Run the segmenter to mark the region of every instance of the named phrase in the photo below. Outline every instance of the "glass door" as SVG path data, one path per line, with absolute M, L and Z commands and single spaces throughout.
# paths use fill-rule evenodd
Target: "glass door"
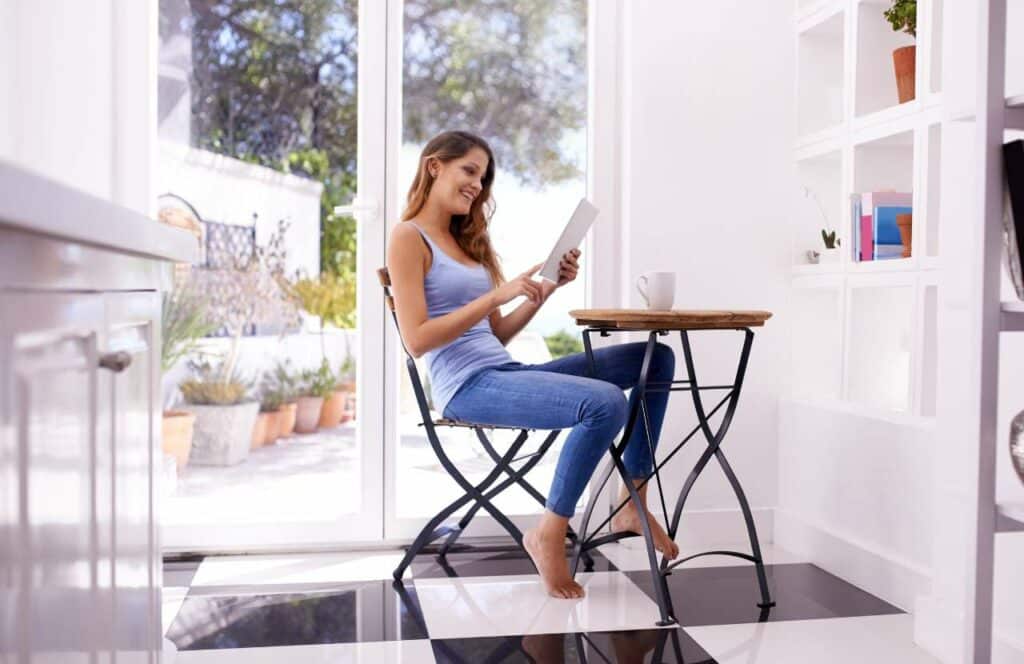
M 381 540 L 383 533 L 382 480 L 384 316 L 376 269 L 384 263 L 385 223 L 391 215 L 385 194 L 386 3 L 351 0 L 315 0 L 303 3 L 160 0 L 159 177 L 161 219 L 193 230 L 203 250 L 200 264 L 178 269 L 169 319 L 186 325 L 163 333 L 181 352 L 165 362 L 163 393 L 165 410 L 189 414 L 165 418 L 162 518 L 164 551 L 285 550 Z M 209 403 L 240 392 L 261 406 Z M 193 426 L 191 442 L 177 444 L 172 432 Z
M 588 1 L 578 0 L 479 3 L 442 0 L 392 0 L 389 37 L 392 47 L 389 54 L 389 136 L 391 224 L 397 223 L 423 147 L 433 135 L 449 129 L 466 129 L 485 137 L 496 153 L 497 173 L 493 191 L 497 206 L 490 233 L 507 275 L 515 275 L 542 259 L 588 187 Z M 393 382 L 386 399 L 387 538 L 405 541 L 415 535 L 427 520 L 462 493 L 441 466 L 426 437 L 397 335 L 389 334 L 387 375 Z M 579 279 L 554 294 L 525 329 L 507 346 L 515 359 L 527 363 L 538 363 L 583 350 L 580 334 L 568 311 L 586 306 L 588 247 L 584 247 Z M 439 428 L 439 437 L 453 461 L 473 482 L 480 481 L 494 466 L 471 430 Z M 543 509 L 534 499 L 517 487 L 504 492 L 495 503 L 522 526 Z M 546 495 L 565 432 L 528 479 Z M 469 531 L 470 536 L 504 534 L 492 519 L 480 512 Z M 500 451 L 505 450 L 516 432 L 503 431 L 492 435 Z M 520 298 L 502 308 L 505 315 L 523 302 Z M 426 365 L 418 360 L 421 379 L 426 380 Z

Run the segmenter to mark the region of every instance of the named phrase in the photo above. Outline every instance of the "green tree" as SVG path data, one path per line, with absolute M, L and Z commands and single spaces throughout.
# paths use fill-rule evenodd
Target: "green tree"
M 325 186 L 321 204 L 321 270 L 351 279 L 355 273 L 355 223 L 350 217 L 334 215 L 333 208 L 350 200 L 356 187 L 356 142 L 357 0 L 188 0 L 188 11 L 180 12 L 180 0 L 161 0 L 161 32 L 181 29 L 180 19 L 191 33 L 193 144 L 211 151 L 318 180 Z M 422 144 L 438 131 L 461 127 L 480 133 L 492 143 L 501 171 L 535 187 L 577 177 L 583 168 L 570 141 L 584 128 L 586 109 L 586 0 L 405 0 L 404 141 Z
M 549 351 L 554 359 L 583 351 L 583 347 L 582 342 L 579 337 L 566 330 L 561 330 L 544 338 Z

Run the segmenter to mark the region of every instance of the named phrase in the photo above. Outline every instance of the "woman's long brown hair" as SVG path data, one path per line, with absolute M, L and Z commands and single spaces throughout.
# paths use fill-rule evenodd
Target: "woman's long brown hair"
M 413 218 L 423 209 L 434 181 L 428 167 L 429 160 L 433 158 L 445 163 L 464 156 L 474 147 L 482 149 L 488 156 L 487 166 L 482 182 L 482 190 L 471 205 L 467 215 L 452 215 L 449 228 L 452 235 L 461 249 L 473 259 L 483 265 L 490 275 L 495 287 L 505 282 L 498 255 L 491 245 L 488 227 L 496 207 L 491 196 L 491 188 L 495 174 L 495 160 L 490 146 L 480 137 L 466 131 L 449 131 L 440 134 L 429 141 L 422 151 L 417 172 L 408 193 L 406 207 L 402 214 L 402 222 Z

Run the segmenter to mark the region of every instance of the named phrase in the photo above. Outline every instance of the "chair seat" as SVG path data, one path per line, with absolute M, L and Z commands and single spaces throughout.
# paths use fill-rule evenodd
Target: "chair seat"
M 477 428 L 507 430 L 519 430 L 534 431 L 534 429 L 514 426 L 509 426 L 486 424 L 482 424 L 458 421 L 447 418 L 441 418 L 433 421 L 434 426 L 443 426 L 461 428 L 468 428 L 475 429 Z M 416 426 L 425 426 L 422 422 Z

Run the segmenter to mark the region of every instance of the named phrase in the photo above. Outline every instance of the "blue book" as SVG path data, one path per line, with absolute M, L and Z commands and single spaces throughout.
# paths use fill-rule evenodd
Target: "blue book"
M 874 214 L 872 222 L 874 251 L 875 260 L 896 257 L 902 257 L 902 242 L 896 220 L 896 215 L 912 213 L 912 208 L 908 206 L 879 206 L 874 208 Z M 894 257 L 892 254 L 892 249 L 882 248 L 883 246 L 898 247 L 899 251 Z
M 852 260 L 858 263 L 861 259 L 861 234 L 860 230 L 861 210 L 861 197 L 858 193 L 851 196 L 852 208 L 852 222 L 853 252 Z

